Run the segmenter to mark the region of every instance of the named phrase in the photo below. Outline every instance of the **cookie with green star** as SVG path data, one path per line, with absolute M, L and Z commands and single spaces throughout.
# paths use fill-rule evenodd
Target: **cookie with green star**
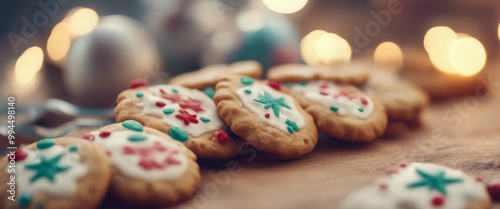
M 273 81 L 267 81 L 257 80 L 250 77 L 242 76 L 229 75 L 222 78 L 220 82 L 216 85 L 216 91 L 214 98 L 220 116 L 230 127 L 233 132 L 255 147 L 283 159 L 298 158 L 312 151 L 317 142 L 317 129 L 311 116 L 303 110 L 299 103 L 291 96 L 281 91 L 281 86 L 277 83 Z
M 439 165 L 430 163 L 418 163 L 414 162 L 401 164 L 397 169 L 392 169 L 383 177 L 363 188 L 355 192 L 344 200 L 339 208 L 344 209 L 376 208 L 393 209 L 405 208 L 424 209 L 431 209 L 435 208 L 444 209 L 485 209 L 491 207 L 491 200 L 481 177 L 471 176 L 458 169 L 454 169 Z
M 36 209 L 63 208 L 97 208 L 105 196 L 110 180 L 111 170 L 105 151 L 95 144 L 82 139 L 70 137 L 64 137 L 55 139 L 44 139 L 13 151 L 0 161 L 0 166 L 5 172 L 0 172 L 0 180 L 6 183 L 0 186 L 3 192 L 1 192 L 0 208 L 32 208 Z

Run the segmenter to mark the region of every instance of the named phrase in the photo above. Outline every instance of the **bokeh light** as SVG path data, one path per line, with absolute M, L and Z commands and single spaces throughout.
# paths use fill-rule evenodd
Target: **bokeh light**
M 97 13 L 93 10 L 89 8 L 78 7 L 73 9 L 68 13 L 68 21 L 70 25 L 72 38 L 75 38 L 88 33 L 94 29 L 97 25 L 99 18 Z
M 466 37 L 458 40 L 453 44 L 450 50 L 449 56 L 449 60 L 451 65 L 457 74 L 464 76 L 471 76 L 481 71 L 484 66 L 486 62 L 486 52 L 483 45 L 477 39 L 470 37 Z
M 263 3 L 271 10 L 275 12 L 285 14 L 289 14 L 294 13 L 300 10 L 307 4 L 308 0 L 263 0 Z
M 374 53 L 374 62 L 377 64 L 397 69 L 401 68 L 401 67 L 403 63 L 403 55 L 402 51 L 398 45 L 393 42 L 384 42 L 380 44 L 379 44 L 376 49 Z
M 424 46 L 428 54 L 433 65 L 440 70 L 447 73 L 455 73 L 448 59 L 449 55 L 450 49 L 454 42 L 458 39 L 457 35 L 451 28 L 444 26 L 437 26 L 439 27 L 434 27 L 429 30 L 426 34 L 424 38 Z
M 316 44 L 316 52 L 323 64 L 333 64 L 347 62 L 351 61 L 352 52 L 350 46 L 346 40 L 336 34 L 332 33 L 328 33 L 319 38 Z
M 320 59 L 316 52 L 316 44 L 318 41 L 322 36 L 327 34 L 327 32 L 322 30 L 315 30 L 304 36 L 304 37 L 301 42 L 301 54 L 303 59 L 305 63 L 313 65 L 317 65 L 321 63 Z
M 15 66 L 15 71 L 14 71 L 16 82 L 22 86 L 26 85 L 33 81 L 35 77 L 42 67 L 44 56 L 42 49 L 39 47 L 35 46 L 27 49 L 17 60 Z
M 237 19 L 236 17 L 236 22 L 239 29 L 246 32 L 256 31 L 260 29 L 264 26 L 265 21 L 265 17 L 263 13 L 257 10 L 248 10 L 250 11 L 245 11 L 238 15 Z

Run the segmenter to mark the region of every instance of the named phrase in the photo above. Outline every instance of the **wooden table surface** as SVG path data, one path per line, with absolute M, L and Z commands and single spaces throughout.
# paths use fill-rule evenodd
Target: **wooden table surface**
M 318 144 L 313 152 L 300 159 L 283 161 L 273 159 L 259 151 L 252 150 L 233 160 L 225 161 L 200 161 L 202 181 L 197 193 L 193 198 L 174 208 L 204 209 L 208 208 L 221 209 L 246 208 L 250 209 L 261 208 L 284 208 L 291 209 L 314 208 L 337 208 L 340 201 L 350 193 L 385 173 L 386 169 L 404 162 L 430 162 L 461 169 L 472 175 L 482 176 L 485 182 L 500 177 L 500 72 L 485 73 L 484 78 L 490 77 L 498 84 L 491 86 L 492 91 L 482 95 L 473 95 L 434 103 L 423 113 L 423 128 L 408 132 L 396 138 L 380 138 L 371 143 L 363 144 L 346 142 L 321 135 Z M 103 208 L 119 208 L 110 201 L 103 203 Z M 86 130 L 79 130 L 72 135 L 81 135 Z M 496 203 L 493 208 L 500 209 L 500 203 Z

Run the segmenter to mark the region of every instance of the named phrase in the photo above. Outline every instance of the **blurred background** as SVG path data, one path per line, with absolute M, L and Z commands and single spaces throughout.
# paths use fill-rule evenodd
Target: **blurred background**
M 243 60 L 257 60 L 267 69 L 272 66 L 287 63 L 304 63 L 318 65 L 334 65 L 355 60 L 367 60 L 397 68 L 405 68 L 407 63 L 424 62 L 421 57 L 432 65 L 408 64 L 416 68 L 435 68 L 446 73 L 467 77 L 475 75 L 485 68 L 494 68 L 498 55 L 500 32 L 500 1 L 484 0 L 417 0 L 335 0 L 331 1 L 307 0 L 117 0 L 98 1 L 66 0 L 10 1 L 2 0 L 0 4 L 0 81 L 0 109 L 7 109 L 9 96 L 15 96 L 19 129 L 32 138 L 47 133 L 65 133 L 72 127 L 111 123 L 113 119 L 112 109 L 118 93 L 127 88 L 132 78 L 143 77 L 151 84 L 166 83 L 171 76 L 185 72 L 196 70 L 205 65 L 233 62 Z M 60 115 L 60 120 L 43 120 L 48 113 Z M 475 58 L 469 63 L 459 62 L 461 57 L 471 57 L 471 53 Z M 2 127 L 0 133 L 5 134 L 6 127 Z M 429 47 L 424 46 L 424 36 Z M 455 56 L 455 62 L 449 56 Z

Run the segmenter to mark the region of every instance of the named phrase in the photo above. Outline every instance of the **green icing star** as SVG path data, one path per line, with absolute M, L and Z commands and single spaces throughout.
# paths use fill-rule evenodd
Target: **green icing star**
M 267 109 L 272 108 L 275 115 L 279 117 L 280 111 L 280 107 L 282 106 L 288 109 L 291 109 L 289 105 L 284 102 L 284 98 L 283 97 L 275 98 L 269 93 L 266 91 L 263 96 L 260 92 L 257 99 L 254 99 L 254 101 L 264 104 L 265 109 Z
M 63 153 L 62 153 L 50 159 L 48 159 L 42 155 L 40 157 L 41 162 L 38 163 L 25 165 L 26 168 L 36 170 L 36 173 L 30 178 L 30 182 L 35 182 L 38 178 L 45 177 L 52 181 L 53 182 L 57 173 L 66 171 L 71 167 L 67 166 L 62 166 L 58 164 L 59 161 L 63 155 Z
M 428 186 L 430 191 L 434 189 L 439 191 L 443 194 L 445 195 L 447 194 L 446 189 L 446 185 L 463 181 L 463 179 L 457 178 L 445 178 L 445 172 L 440 170 L 437 174 L 433 175 L 425 172 L 418 169 L 416 169 L 416 171 L 422 178 L 420 181 L 414 182 L 407 185 L 408 188 L 414 188 L 424 186 Z

